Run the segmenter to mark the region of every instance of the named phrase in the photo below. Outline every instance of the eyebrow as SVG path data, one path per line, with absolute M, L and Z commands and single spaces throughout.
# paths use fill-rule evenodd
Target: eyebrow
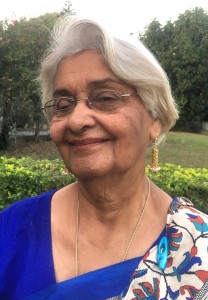
M 107 77 L 107 78 L 99 80 L 94 80 L 89 83 L 89 85 L 95 87 L 101 85 L 103 85 L 107 83 L 113 83 L 120 84 L 121 86 L 122 82 L 122 81 L 118 79 L 110 78 L 112 77 Z
M 72 93 L 68 90 L 65 88 L 61 89 L 58 89 L 54 91 L 53 96 L 54 97 L 61 96 L 65 97 L 63 96 L 72 96 Z

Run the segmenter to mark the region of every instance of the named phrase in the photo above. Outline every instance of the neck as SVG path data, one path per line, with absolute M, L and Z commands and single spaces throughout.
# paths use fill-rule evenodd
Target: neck
M 140 211 L 140 212 L 137 217 L 136 225 L 134 225 L 134 228 L 131 234 L 128 239 L 128 241 L 124 254 L 122 261 L 126 260 L 129 250 L 133 242 L 139 227 L 145 211 L 149 199 L 150 193 L 150 182 L 148 178 L 147 180 L 147 193 L 145 197 L 144 202 Z M 79 239 L 79 235 L 80 215 L 80 194 L 78 189 L 77 211 L 76 226 L 76 247 L 75 245 L 76 251 L 76 276 L 78 276 L 79 272 L 79 267 L 78 258 L 79 252 L 78 247 Z M 114 229 L 116 228 L 114 225 Z M 135 219 L 133 218 L 132 218 L 133 220 Z M 88 217 L 89 219 L 89 214 Z M 111 230 L 113 229 L 112 227 Z
M 105 182 L 105 180 L 96 178 L 95 180 L 85 181 L 79 181 L 77 185 L 81 206 L 84 207 L 84 212 L 88 215 L 92 213 L 96 213 L 97 217 L 107 221 L 115 220 L 117 215 L 120 219 L 120 217 L 125 211 L 125 214 L 129 212 L 131 214 L 133 210 L 140 211 L 144 202 L 145 197 L 147 194 L 147 178 L 145 174 L 133 180 L 129 181 L 130 180 L 118 180 L 120 181 L 113 180 Z

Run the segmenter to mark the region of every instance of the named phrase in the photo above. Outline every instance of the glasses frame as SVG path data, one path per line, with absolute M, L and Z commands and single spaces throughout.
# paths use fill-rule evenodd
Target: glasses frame
M 121 99 L 120 103 L 122 104 L 124 96 L 125 97 L 138 96 L 138 94 L 136 93 L 125 93 L 123 94 L 119 91 L 109 89 L 105 89 L 97 92 L 94 92 L 89 95 L 89 97 L 75 98 L 70 96 L 66 96 L 54 97 L 45 103 L 41 108 L 41 110 L 44 110 L 46 115 L 49 116 L 49 113 L 47 113 L 47 108 L 50 108 L 55 107 L 55 103 L 48 106 L 47 105 L 48 103 L 54 101 L 54 103 L 56 99 L 60 99 L 62 98 L 66 99 L 70 99 L 74 101 L 74 105 L 71 112 L 68 113 L 69 116 L 73 111 L 79 101 L 85 101 L 87 102 L 87 106 L 91 109 L 102 113 L 111 113 L 115 112 L 118 108 L 114 110 L 110 111 L 110 110 L 108 111 L 96 109 L 96 106 L 95 108 L 92 101 L 90 98 L 91 95 L 94 95 L 99 94 L 103 92 L 113 92 L 119 95 Z M 53 118 L 54 117 L 49 118 L 52 120 Z

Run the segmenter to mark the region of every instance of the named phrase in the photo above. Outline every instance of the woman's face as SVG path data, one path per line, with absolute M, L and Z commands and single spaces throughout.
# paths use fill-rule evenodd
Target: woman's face
M 80 179 L 85 178 L 100 177 L 110 174 L 110 175 L 142 171 L 144 170 L 145 162 L 146 149 L 150 140 L 156 137 L 159 133 L 158 121 L 154 121 L 144 107 L 138 96 L 124 97 L 124 104 L 114 113 L 97 112 L 88 107 L 86 101 L 79 101 L 75 108 L 67 117 L 62 120 L 56 121 L 52 120 L 50 132 L 51 136 L 57 147 L 69 171 Z M 54 95 L 67 95 L 76 98 L 86 98 L 90 93 L 108 89 L 118 91 L 123 94 L 136 92 L 133 88 L 119 80 L 106 65 L 101 55 L 93 51 L 86 51 L 64 58 L 61 62 L 57 71 L 54 84 Z

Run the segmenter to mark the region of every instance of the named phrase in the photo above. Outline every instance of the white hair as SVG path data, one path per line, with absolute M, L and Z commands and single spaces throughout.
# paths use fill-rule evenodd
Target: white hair
M 52 97 L 54 80 L 57 70 L 59 64 L 64 57 L 69 56 L 84 50 L 94 50 L 102 54 L 106 63 L 112 71 L 119 79 L 135 88 L 145 106 L 153 118 L 161 121 L 162 126 L 160 138 L 174 125 L 178 117 L 177 107 L 172 94 L 168 78 L 165 72 L 156 59 L 146 47 L 139 40 L 137 43 L 129 42 L 113 37 L 106 32 L 98 23 L 91 20 L 74 18 L 68 14 L 58 20 L 54 27 L 51 38 L 51 45 L 41 64 L 41 72 L 39 78 L 42 88 L 42 103 L 45 104 Z

